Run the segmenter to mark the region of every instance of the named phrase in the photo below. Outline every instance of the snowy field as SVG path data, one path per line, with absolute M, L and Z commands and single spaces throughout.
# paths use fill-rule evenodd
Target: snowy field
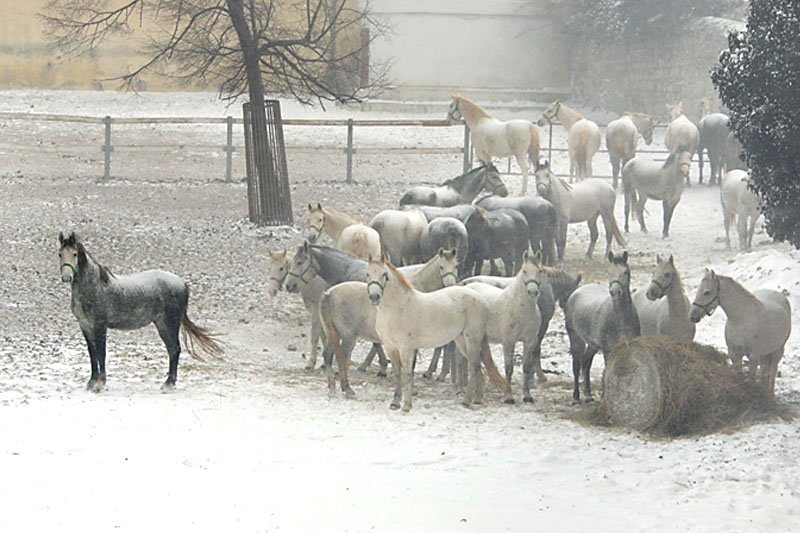
M 328 397 L 323 373 L 303 371 L 309 347 L 309 320 L 299 296 L 283 293 L 271 300 L 267 294 L 268 250 L 296 246 L 306 227 L 305 204 L 318 201 L 369 220 L 377 211 L 395 206 L 403 190 L 413 184 L 440 182 L 461 172 L 459 155 L 356 154 L 354 186 L 344 186 L 344 153 L 328 150 L 298 150 L 292 146 L 341 147 L 345 138 L 344 128 L 285 128 L 297 228 L 257 228 L 248 224 L 242 153 L 234 158 L 234 182 L 224 183 L 224 153 L 189 149 L 114 153 L 113 180 L 103 182 L 102 126 L 3 120 L 0 124 L 0 242 L 6 250 L 0 296 L 0 494 L 2 531 L 313 531 L 732 531 L 796 531 L 800 521 L 800 420 L 770 422 L 723 434 L 663 441 L 630 430 L 586 427 L 569 420 L 572 376 L 562 314 L 557 310 L 542 347 L 548 382 L 534 390 L 535 405 L 521 403 L 521 365 L 516 368 L 512 387 L 518 403 L 504 406 L 497 391 L 489 387 L 485 404 L 468 410 L 458 405 L 450 384 L 416 379 L 418 395 L 409 414 L 388 410 L 392 386 L 372 369 L 367 374 L 349 373 L 357 398 Z M 75 230 L 96 259 L 118 274 L 159 267 L 180 274 L 193 287 L 188 312 L 195 322 L 226 334 L 228 349 L 221 359 L 204 363 L 183 356 L 174 394 L 160 394 L 168 358 L 154 328 L 108 334 L 108 387 L 99 395 L 85 391 L 89 368 L 85 343 L 69 307 L 70 292 L 57 273 L 58 232 Z M 794 327 L 775 385 L 779 402 L 800 406 L 800 254 L 757 229 L 752 254 L 725 249 L 718 189 L 695 185 L 686 191 L 676 210 L 669 240 L 661 240 L 661 206 L 648 202 L 648 235 L 634 224 L 627 238 L 635 288 L 646 287 L 658 253 L 673 255 L 691 299 L 706 265 L 739 280 L 748 288 L 786 289 L 795 312 Z M 125 117 L 241 115 L 239 104 L 228 108 L 210 94 L 0 91 L 0 111 Z M 115 144 L 171 144 L 224 144 L 224 127 L 158 125 L 115 129 Z M 460 146 L 462 128 L 357 128 L 356 146 Z M 583 260 L 589 233 L 584 225 L 574 225 L 568 237 L 566 269 L 590 282 L 607 282 L 601 243 L 593 261 Z M 335 108 L 324 111 L 283 103 L 284 118 L 409 118 Z M 725 349 L 722 310 L 699 323 L 696 340 Z M 610 174 L 606 154 L 595 156 L 596 173 Z M 592 374 L 599 389 L 603 357 L 596 357 Z M 558 154 L 552 164 L 560 172 L 567 171 L 566 155 Z M 512 191 L 520 191 L 519 176 L 506 176 Z M 553 145 L 564 146 L 566 134 L 558 128 Z M 619 196 L 615 213 L 622 224 L 624 203 Z M 352 357 L 360 362 L 368 348 L 361 344 Z M 77 146 L 97 146 L 96 151 L 70 149 Z

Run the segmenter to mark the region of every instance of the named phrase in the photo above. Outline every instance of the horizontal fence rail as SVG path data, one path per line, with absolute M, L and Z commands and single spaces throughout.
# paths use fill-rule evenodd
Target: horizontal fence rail
M 226 164 L 225 181 L 232 180 L 232 155 L 243 147 L 233 143 L 233 125 L 243 125 L 242 118 L 226 117 L 123 117 L 115 118 L 110 116 L 100 117 L 37 113 L 22 113 L 0 112 L 0 120 L 46 121 L 103 125 L 106 140 L 99 148 L 104 154 L 104 176 L 107 180 L 111 175 L 112 153 L 116 151 L 153 151 L 193 149 L 198 150 L 220 150 L 226 153 Z M 286 146 L 289 151 L 302 153 L 317 152 L 344 152 L 347 159 L 346 182 L 352 182 L 353 154 L 405 153 L 428 154 L 463 154 L 463 172 L 472 167 L 473 155 L 468 127 L 462 122 L 450 125 L 446 120 L 430 119 L 283 119 L 283 126 L 311 127 L 330 126 L 346 128 L 346 147 Z M 174 144 L 116 144 L 112 142 L 112 125 L 150 125 L 154 124 L 185 125 L 226 125 L 226 141 L 224 145 L 178 143 Z M 355 148 L 353 130 L 357 127 L 399 127 L 464 127 L 463 146 L 422 147 L 370 146 Z M 82 152 L 98 151 L 98 146 L 69 146 L 66 151 L 64 147 L 52 146 L 24 146 L 8 143 L 0 143 L 0 150 L 12 152 L 23 148 L 45 153 Z M 568 148 L 552 146 L 553 127 L 559 123 L 549 124 L 548 159 L 552 160 L 552 153 L 568 152 Z M 664 149 L 646 149 L 637 149 L 637 154 L 659 154 L 665 157 L 669 153 Z M 520 175 L 511 171 L 512 158 L 507 158 L 506 174 Z M 666 128 L 667 124 L 657 124 L 654 128 Z M 600 149 L 597 153 L 607 153 L 606 149 Z M 606 124 L 598 124 L 604 128 Z

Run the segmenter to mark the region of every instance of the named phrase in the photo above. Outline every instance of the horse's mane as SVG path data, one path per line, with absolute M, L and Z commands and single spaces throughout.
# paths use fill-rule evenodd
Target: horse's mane
M 393 272 L 395 276 L 401 284 L 407 288 L 407 289 L 414 290 L 413 286 L 410 283 L 402 273 L 389 261 L 385 261 L 386 266 Z
M 567 191 L 572 190 L 573 187 L 565 180 L 562 178 L 558 178 L 558 179 Z
M 647 118 L 652 118 L 651 116 L 645 113 L 637 112 L 627 112 L 627 111 L 622 114 L 625 115 L 634 117 Z
M 733 277 L 716 274 L 720 279 L 720 281 L 725 281 L 730 283 L 736 289 L 741 293 L 745 295 L 751 299 L 753 303 L 760 305 L 764 304 L 751 292 L 742 285 L 736 280 Z
M 79 264 L 82 268 L 87 264 L 89 259 L 98 266 L 100 280 L 104 283 L 109 283 L 110 278 L 114 276 L 110 269 L 98 263 L 88 252 L 81 242 L 76 242 L 75 245 L 78 252 Z
M 547 266 L 542 266 L 543 271 L 551 283 L 560 287 L 567 287 L 576 285 L 576 279 L 563 270 L 555 267 Z
M 323 213 L 327 211 L 329 213 L 340 216 L 349 218 L 356 221 L 357 223 L 361 223 L 360 217 L 356 215 L 351 215 L 334 209 L 329 207 L 323 206 L 322 209 Z
M 479 206 L 475 205 L 474 205 L 476 212 L 483 216 L 487 215 L 489 211 Z
M 461 175 L 446 180 L 439 186 L 449 186 L 455 183 L 459 184 L 464 181 L 467 177 L 472 175 L 478 172 L 489 168 L 485 165 L 472 169 Z
M 469 99 L 460 95 L 454 95 L 453 98 L 467 104 L 469 108 L 479 114 L 485 118 L 492 118 L 492 115 L 489 114 L 479 106 L 475 103 Z

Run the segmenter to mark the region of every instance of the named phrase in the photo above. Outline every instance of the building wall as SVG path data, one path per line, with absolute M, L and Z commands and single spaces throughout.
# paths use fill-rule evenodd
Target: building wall
M 641 44 L 603 45 L 587 40 L 576 47 L 573 94 L 575 100 L 587 105 L 615 112 L 638 111 L 650 113 L 662 120 L 666 119 L 666 104 L 675 104 L 682 101 L 688 118 L 700 119 L 700 102 L 703 97 L 711 99 L 716 110 L 720 104 L 710 79 L 711 69 L 717 64 L 720 52 L 727 47 L 727 35 L 731 29 L 744 29 L 744 23 L 725 19 L 707 17 L 693 22 L 684 33 L 676 37 Z

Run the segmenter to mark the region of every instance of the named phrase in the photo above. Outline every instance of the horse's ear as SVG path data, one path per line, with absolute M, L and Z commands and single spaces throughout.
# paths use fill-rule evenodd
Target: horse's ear
M 309 249 L 309 242 L 306 240 L 305 239 L 302 245 L 302 252 L 307 253 L 308 253 Z
M 716 278 L 716 274 L 714 270 L 713 269 L 709 269 L 709 274 L 710 272 L 711 279 L 715 279 Z
M 674 259 L 672 254 L 671 253 L 668 260 L 671 266 L 674 266 Z
M 61 233 L 60 231 L 59 236 L 59 242 L 63 247 L 64 241 L 65 243 L 65 239 L 62 231 Z
M 318 202 L 317 207 L 318 210 L 322 210 L 322 206 L 320 202 Z
M 657 265 L 661 263 L 662 261 L 660 254 L 657 254 L 656 261 Z
M 311 203 L 308 203 L 308 210 L 311 211 L 313 210 L 313 207 Z
M 533 257 L 536 263 L 538 263 L 540 266 L 542 263 L 542 254 L 541 250 L 537 250 L 534 255 Z
M 440 247 L 438 251 L 438 256 L 440 257 L 444 257 L 445 253 L 445 251 L 444 249 Z

